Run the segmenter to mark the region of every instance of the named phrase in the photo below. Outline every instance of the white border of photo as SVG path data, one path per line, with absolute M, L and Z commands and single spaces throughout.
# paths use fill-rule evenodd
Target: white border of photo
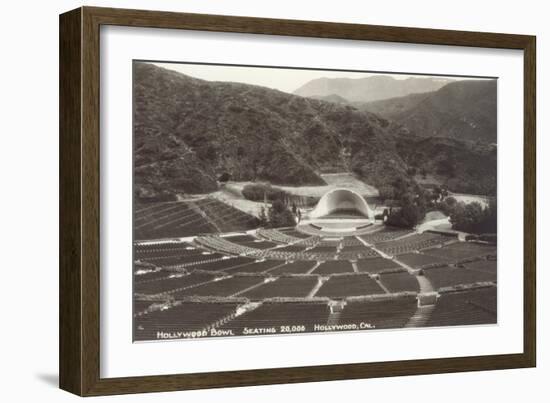
M 100 329 L 101 377 L 119 377 L 352 363 L 519 353 L 523 352 L 523 51 L 390 43 L 176 30 L 102 26 L 101 31 L 100 109 L 101 143 L 100 265 Z M 354 70 L 498 77 L 498 210 L 499 214 L 498 249 L 498 325 L 305 334 L 295 335 L 257 336 L 132 343 L 132 61 L 137 59 L 193 62 Z

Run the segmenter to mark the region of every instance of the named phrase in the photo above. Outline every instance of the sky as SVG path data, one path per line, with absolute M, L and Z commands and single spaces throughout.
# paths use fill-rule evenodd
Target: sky
M 210 81 L 229 81 L 257 85 L 279 90 L 284 92 L 291 93 L 307 82 L 311 80 L 323 77 L 330 78 L 351 78 L 353 79 L 367 77 L 381 74 L 377 73 L 340 71 L 320 70 L 274 68 L 209 65 L 174 63 L 152 63 L 158 66 L 177 71 L 193 77 Z M 393 74 L 383 73 L 383 75 L 391 76 L 397 79 L 405 79 L 414 76 L 406 74 Z M 413 77 L 419 77 L 417 74 Z

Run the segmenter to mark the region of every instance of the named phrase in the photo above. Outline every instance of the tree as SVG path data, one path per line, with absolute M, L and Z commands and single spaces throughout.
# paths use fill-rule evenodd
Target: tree
M 268 212 L 269 226 L 273 228 L 292 226 L 296 225 L 295 219 L 293 215 L 287 206 L 280 200 L 275 200 L 271 206 Z
M 407 192 L 402 195 L 399 208 L 391 211 L 386 222 L 387 225 L 409 228 L 412 228 L 418 224 L 424 217 L 426 213 L 426 193 L 421 191 L 417 193 Z
M 467 204 L 461 202 L 456 204 L 450 215 L 450 220 L 454 228 L 466 232 L 476 232 L 476 227 L 484 220 L 484 210 L 480 203 L 474 202 Z
M 259 217 L 259 224 L 260 226 L 264 226 L 268 225 L 268 219 L 265 208 L 263 205 L 260 210 Z
M 457 204 L 457 200 L 453 197 L 446 197 L 443 201 L 439 202 L 437 206 L 445 215 L 450 216 L 454 209 Z
M 227 172 L 225 172 L 221 174 L 218 179 L 219 182 L 223 182 L 223 183 L 227 182 L 231 179 L 231 175 Z

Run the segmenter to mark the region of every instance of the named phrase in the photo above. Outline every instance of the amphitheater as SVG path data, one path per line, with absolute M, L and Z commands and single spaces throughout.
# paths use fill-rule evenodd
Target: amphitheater
M 389 227 L 374 219 L 374 212 L 361 195 L 348 189 L 332 189 L 326 193 L 296 226 L 272 229 L 258 228 L 254 217 L 215 198 L 205 197 L 190 201 L 148 203 L 136 206 L 134 215 L 134 340 L 141 341 L 174 338 L 346 330 L 489 324 L 497 322 L 496 299 L 496 245 L 460 240 L 456 234 L 428 230 L 423 232 Z

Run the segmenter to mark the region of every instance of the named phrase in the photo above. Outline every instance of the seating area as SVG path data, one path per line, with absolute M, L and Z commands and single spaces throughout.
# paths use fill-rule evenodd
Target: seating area
M 387 254 L 392 255 L 399 255 L 416 251 L 428 248 L 458 241 L 456 237 L 442 235 L 426 232 L 426 233 L 409 236 L 395 240 L 393 240 L 376 243 L 375 247 Z
M 433 248 L 422 251 L 424 254 L 442 258 L 448 261 L 458 261 L 475 257 L 496 256 L 496 246 L 472 242 L 457 242 L 449 245 L 442 246 L 441 248 Z
M 188 253 L 169 255 L 154 257 L 144 257 L 138 260 L 146 262 L 162 267 L 185 267 L 203 262 L 214 261 L 222 258 L 224 255 L 219 253 L 207 252 L 196 250 L 195 253 Z
M 213 261 L 207 261 L 191 266 L 186 266 L 185 269 L 187 270 L 191 269 L 198 270 L 212 271 L 216 272 L 221 271 L 227 269 L 238 267 L 249 263 L 254 262 L 254 259 L 245 257 L 226 257 Z
M 353 273 L 354 271 L 351 261 L 339 260 L 330 260 L 322 263 L 313 271 L 313 274 L 322 275 L 327 275 L 343 273 Z
M 197 302 L 181 302 L 169 306 L 168 309 L 156 310 L 138 316 L 134 318 L 134 340 L 138 341 L 147 340 L 157 340 L 159 335 L 158 332 L 165 334 L 169 333 L 180 338 L 190 338 L 194 336 L 190 332 L 197 332 L 229 319 L 235 315 L 239 303 L 219 303 Z
M 408 235 L 413 233 L 413 231 L 408 229 L 403 229 L 386 226 L 384 226 L 381 230 L 359 236 L 359 237 L 369 244 L 374 244 L 391 240 Z
M 320 297 L 339 298 L 343 298 L 355 296 L 361 296 L 377 294 L 384 294 L 384 290 L 379 286 L 377 282 L 368 275 L 345 275 L 331 276 L 321 287 L 314 296 Z
M 396 256 L 394 259 L 414 269 L 418 269 L 437 266 L 445 265 L 450 261 L 444 258 L 430 255 L 422 253 L 406 253 Z
M 154 202 L 141 204 L 136 207 L 134 217 L 134 237 L 136 240 L 187 237 L 208 233 L 243 231 L 257 227 L 256 218 L 216 199 L 209 197 L 205 198 L 187 201 L 167 202 Z
M 250 235 L 235 235 L 237 236 L 232 236 L 222 237 L 226 240 L 239 245 L 253 248 L 258 249 L 269 249 L 277 246 L 280 244 L 262 239 L 260 239 Z
M 441 294 L 436 303 L 435 308 L 425 326 L 443 326 L 493 324 L 497 324 L 497 287 L 486 287 L 472 290 L 444 293 Z
M 496 275 L 497 271 L 497 263 L 496 259 L 482 259 L 484 260 L 479 260 L 459 265 L 470 270 L 493 274 Z
M 232 206 L 214 198 L 208 197 L 195 202 L 198 208 L 203 211 L 210 221 L 222 232 L 226 232 L 243 231 L 255 228 L 258 224 L 258 220 L 253 216 L 242 211 Z
M 364 247 L 353 251 L 347 251 L 343 250 L 339 252 L 338 257 L 339 259 L 356 260 L 366 258 L 375 258 L 380 256 L 376 251 L 368 247 Z
M 248 298 L 252 300 L 261 300 L 271 298 L 280 298 L 284 297 L 289 298 L 305 298 L 317 284 L 319 280 L 318 276 L 286 276 L 278 278 L 274 281 L 267 282 L 260 286 L 252 289 L 240 295 L 240 296 Z
M 274 327 L 277 333 L 281 333 L 281 327 L 291 330 L 293 326 L 298 326 L 303 327 L 303 331 L 309 332 L 313 331 L 313 327 L 318 324 L 326 324 L 329 316 L 330 310 L 327 304 L 322 302 L 264 302 L 260 306 L 253 310 L 246 312 L 223 325 L 219 329 L 231 329 L 235 335 L 242 335 L 244 328 L 252 329 L 259 328 L 265 329 Z
M 260 229 L 255 233 L 260 237 L 273 242 L 285 244 L 289 244 L 305 239 L 302 237 L 297 237 L 287 233 L 281 231 L 276 229 Z
M 305 239 L 311 237 L 311 235 L 303 233 L 303 232 L 296 230 L 297 229 L 293 227 L 291 228 L 286 228 L 278 229 L 278 231 L 284 234 L 292 237 Z
M 316 266 L 317 262 L 312 260 L 307 261 L 301 260 L 302 261 L 297 261 L 285 264 L 270 270 L 267 272 L 271 275 L 290 274 L 304 274 L 312 270 Z
M 438 290 L 442 288 L 453 287 L 461 285 L 488 282 L 497 282 L 497 275 L 496 271 L 494 272 L 475 270 L 463 267 L 456 267 L 444 266 L 446 267 L 432 268 L 423 270 L 423 274 L 431 283 L 434 289 Z
M 375 258 L 361 259 L 357 260 L 356 264 L 359 272 L 369 273 L 373 274 L 391 271 L 404 271 L 404 269 L 398 264 L 392 260 L 380 257 Z
M 135 275 L 134 280 L 134 293 L 149 295 L 153 295 L 172 291 L 193 286 L 214 280 L 218 275 L 206 272 L 197 272 L 190 273 L 172 273 L 165 277 L 153 280 L 141 281 Z
M 162 257 L 167 255 L 180 254 L 194 254 L 197 252 L 196 248 L 189 243 L 176 241 L 162 241 L 164 242 L 144 243 L 138 243 L 134 244 L 134 253 L 136 259 L 143 257 Z
M 194 240 L 195 243 L 210 250 L 218 251 L 234 255 L 250 254 L 257 251 L 257 249 L 248 246 L 244 246 L 230 241 L 229 239 L 213 235 L 209 235 L 205 236 L 196 237 Z
M 203 233 L 214 233 L 218 231 L 200 212 L 194 205 L 193 202 L 156 202 L 136 207 L 134 217 L 134 240 L 168 238 L 192 236 Z
M 394 273 L 390 273 L 380 274 L 379 278 L 381 283 L 387 288 L 390 293 L 407 292 L 420 292 L 420 287 L 418 281 L 415 276 L 407 272 L 396 272 Z
M 342 313 L 339 320 L 339 324 L 357 324 L 361 322 L 372 325 L 375 329 L 387 329 L 404 327 L 415 312 L 417 307 L 416 296 L 401 296 L 395 298 L 368 300 L 349 300 Z
M 193 296 L 204 297 L 229 297 L 255 285 L 263 283 L 265 279 L 263 276 L 242 276 L 237 275 L 210 282 L 194 287 L 182 289 L 171 294 L 176 299 Z
M 136 340 L 156 340 L 157 331 L 170 332 L 172 328 L 185 333 L 214 327 L 234 330 L 235 335 L 242 334 L 243 328 L 281 326 L 325 324 L 330 316 L 330 324 L 358 324 L 362 321 L 378 329 L 403 327 L 408 322 L 417 309 L 416 297 L 425 298 L 430 285 L 442 296 L 433 292 L 434 314 L 426 326 L 444 326 L 448 324 L 493 323 L 496 319 L 496 285 L 497 277 L 496 246 L 478 242 L 462 242 L 455 237 L 429 232 L 421 234 L 408 230 L 385 227 L 373 230 L 374 224 L 358 236 L 331 234 L 311 226 L 318 233 L 304 234 L 300 228 L 262 229 L 247 233 L 242 230 L 233 230 L 226 233 L 196 233 L 184 242 L 176 238 L 180 235 L 135 243 L 133 285 Z M 142 234 L 170 234 L 197 215 L 214 227 L 223 228 L 210 214 L 221 220 L 229 211 L 216 200 L 202 199 L 197 201 L 161 203 L 141 207 L 136 214 L 137 225 Z M 244 219 L 234 219 L 224 229 L 236 223 L 244 226 Z M 334 306 L 339 308 L 333 315 L 329 313 Z M 411 275 L 406 267 L 416 270 Z M 208 219 L 201 212 L 208 211 Z
M 264 261 L 257 261 L 242 265 L 233 268 L 229 268 L 224 272 L 239 273 L 262 273 L 282 265 L 286 262 L 279 260 L 266 260 Z

